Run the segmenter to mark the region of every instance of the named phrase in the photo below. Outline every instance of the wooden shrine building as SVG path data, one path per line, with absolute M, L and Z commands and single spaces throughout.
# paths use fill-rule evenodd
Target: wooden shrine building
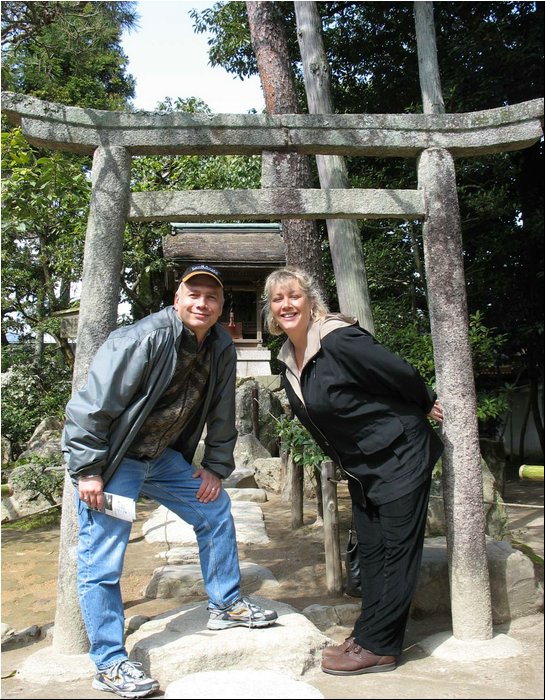
M 172 223 L 170 234 L 163 239 L 163 253 L 165 258 L 171 262 L 172 267 L 166 284 L 173 292 L 180 275 L 188 265 L 199 262 L 209 263 L 218 268 L 224 279 L 225 304 L 220 322 L 232 334 L 237 351 L 237 376 L 270 375 L 270 351 L 263 347 L 263 330 L 261 298 L 265 279 L 270 272 L 287 264 L 280 223 L 224 223 L 220 224 L 198 223 Z

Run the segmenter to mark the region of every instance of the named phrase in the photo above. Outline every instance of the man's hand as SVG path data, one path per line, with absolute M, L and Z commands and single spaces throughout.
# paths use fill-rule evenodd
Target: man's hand
M 204 469 L 199 469 L 192 474 L 193 478 L 200 478 L 202 482 L 196 494 L 197 499 L 202 503 L 208 503 L 216 500 L 220 494 L 222 486 L 220 478 Z
M 103 493 L 104 483 L 102 477 L 99 475 L 87 477 L 83 476 L 78 479 L 78 484 L 79 498 L 89 506 L 91 509 L 102 510 L 104 506 L 104 498 Z

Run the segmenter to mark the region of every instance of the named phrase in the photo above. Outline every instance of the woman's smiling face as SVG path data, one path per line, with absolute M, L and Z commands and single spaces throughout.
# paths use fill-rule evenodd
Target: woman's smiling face
M 296 280 L 294 280 L 287 285 L 276 285 L 272 291 L 270 306 L 273 316 L 279 326 L 288 336 L 306 333 L 311 317 L 311 304 L 309 299 Z

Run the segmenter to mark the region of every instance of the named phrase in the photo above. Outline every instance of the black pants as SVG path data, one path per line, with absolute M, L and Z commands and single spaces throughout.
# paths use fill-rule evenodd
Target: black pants
M 355 624 L 353 634 L 358 644 L 375 654 L 400 656 L 412 598 L 416 589 L 421 563 L 431 479 L 427 481 L 414 491 L 394 501 L 381 505 L 352 503 L 353 515 L 358 537 L 362 586 L 362 612 Z

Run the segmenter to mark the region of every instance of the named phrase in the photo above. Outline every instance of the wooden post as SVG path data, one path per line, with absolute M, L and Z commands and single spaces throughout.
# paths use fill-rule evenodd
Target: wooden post
M 289 501 L 289 473 L 288 466 L 289 452 L 281 441 L 279 446 L 280 466 L 280 479 L 281 497 L 284 502 Z
M 324 542 L 326 569 L 326 583 L 328 594 L 340 595 L 343 591 L 342 582 L 342 574 L 339 537 L 339 523 L 336 482 L 335 477 L 335 464 L 330 460 L 322 461 L 321 474 L 321 481 L 323 504 L 324 534 Z
M 299 529 L 303 524 L 303 491 L 304 471 L 302 465 L 296 465 L 290 452 L 288 458 L 288 468 L 291 508 L 291 530 Z
M 259 441 L 259 393 L 257 383 L 255 383 L 251 391 L 251 409 L 252 429 L 252 433 Z

